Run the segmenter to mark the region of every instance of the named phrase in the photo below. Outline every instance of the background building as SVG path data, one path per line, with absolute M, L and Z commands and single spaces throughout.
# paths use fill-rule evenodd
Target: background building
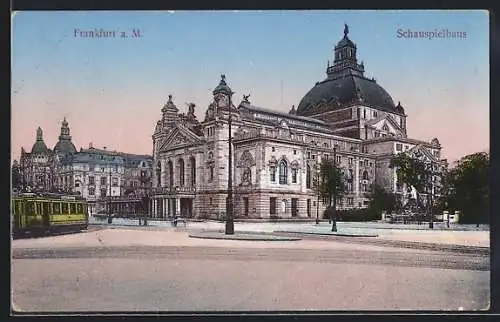
M 80 194 L 89 201 L 89 209 L 91 213 L 104 212 L 109 211 L 124 214 L 133 214 L 139 212 L 147 212 L 143 198 L 149 196 L 151 185 L 152 156 L 131 154 L 114 151 L 109 151 L 105 148 L 97 149 L 89 145 L 88 149 L 81 148 L 78 152 L 71 140 L 69 124 L 65 118 L 62 123 L 59 139 L 53 150 L 48 149 L 43 139 L 43 134 L 41 128 L 37 128 L 37 137 L 30 153 L 21 148 L 20 170 L 23 184 L 28 190 L 51 191 Z
M 392 97 L 373 79 L 364 76 L 364 63 L 357 64 L 357 47 L 348 37 L 348 29 L 346 25 L 343 38 L 335 45 L 333 64 L 328 63 L 325 80 L 318 82 L 288 114 L 251 105 L 247 94 L 236 107 L 232 101 L 232 92 L 223 75 L 218 86 L 213 90 L 213 100 L 207 108 L 203 122 L 199 123 L 194 114 L 195 104 L 190 104 L 188 115 L 179 114 L 171 95 L 162 110 L 162 118 L 157 122 L 153 136 L 153 155 L 154 161 L 152 213 L 156 218 L 176 215 L 202 217 L 219 217 L 226 212 L 228 172 L 228 119 L 231 112 L 233 139 L 233 184 L 235 192 L 234 213 L 236 217 L 262 218 L 271 217 L 311 217 L 324 210 L 325 205 L 317 202 L 317 196 L 312 189 L 314 176 L 318 175 L 318 166 L 323 158 L 333 158 L 343 170 L 348 191 L 338 202 L 338 208 L 358 208 L 368 206 L 368 194 L 375 183 L 390 191 L 399 193 L 405 201 L 410 195 L 404 186 L 397 184 L 396 170 L 388 167 L 393 154 L 405 151 L 422 158 L 441 169 L 447 163 L 439 158 L 441 147 L 437 139 L 428 142 L 407 138 L 407 117 L 401 103 L 394 104 Z

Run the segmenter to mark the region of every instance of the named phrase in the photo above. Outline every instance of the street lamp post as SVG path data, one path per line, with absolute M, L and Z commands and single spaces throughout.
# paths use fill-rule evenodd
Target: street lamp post
M 231 97 L 234 92 L 229 92 L 229 105 L 228 128 L 229 134 L 228 141 L 228 155 L 229 153 L 228 160 L 228 191 L 227 212 L 227 216 L 225 228 L 225 234 L 234 234 L 233 206 L 233 201 L 232 178 L 232 110 L 232 106 Z
M 111 207 L 112 203 L 111 196 L 112 192 L 111 179 L 111 164 L 108 160 L 109 176 L 109 187 L 108 206 L 108 223 L 111 224 L 112 222 L 112 211 Z
M 335 178 L 335 184 L 333 198 L 333 210 L 331 219 L 333 223 L 332 224 L 332 231 L 335 232 L 337 231 L 336 221 L 337 201 L 337 178 Z M 335 175 L 337 175 L 337 171 L 336 156 L 337 145 L 335 144 L 334 143 L 333 152 L 333 163 L 334 171 Z
M 317 195 L 316 210 L 317 210 L 316 215 L 316 225 L 320 224 L 319 223 L 319 192 L 320 194 L 319 188 L 319 184 L 320 168 L 316 169 L 317 179 L 316 178 L 317 182 L 316 181 L 317 188 L 316 186 L 317 192 L 316 190 Z

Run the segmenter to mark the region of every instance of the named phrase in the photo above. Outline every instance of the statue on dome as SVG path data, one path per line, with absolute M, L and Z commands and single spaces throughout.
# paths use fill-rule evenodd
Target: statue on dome
M 344 24 L 344 36 L 347 37 L 347 35 L 349 32 L 348 25 L 346 24 Z

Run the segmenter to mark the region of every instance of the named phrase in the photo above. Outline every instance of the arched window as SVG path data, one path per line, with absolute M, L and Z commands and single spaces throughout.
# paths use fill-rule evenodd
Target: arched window
M 193 187 L 196 183 L 196 162 L 194 156 L 190 157 L 191 176 L 191 184 Z
M 169 160 L 168 163 L 169 179 L 169 183 L 170 187 L 173 187 L 174 185 L 174 174 L 172 161 Z
M 383 128 L 381 128 L 385 131 L 389 131 L 389 126 L 388 128 L 387 124 L 384 124 Z
M 156 173 L 157 183 L 157 187 L 160 187 L 161 185 L 161 162 L 159 161 L 157 162 Z
M 363 173 L 363 180 L 368 180 L 368 173 L 369 172 L 365 171 Z
M 287 184 L 287 165 L 285 160 L 281 160 L 279 164 L 279 184 Z
M 180 186 L 184 186 L 184 161 L 182 158 L 178 160 L 179 179 L 179 184 Z
M 306 172 L 306 188 L 311 188 L 311 170 L 310 165 L 307 165 Z

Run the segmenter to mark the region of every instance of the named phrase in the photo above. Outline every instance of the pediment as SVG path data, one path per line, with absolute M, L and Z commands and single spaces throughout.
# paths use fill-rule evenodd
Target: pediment
M 430 162 L 435 162 L 437 161 L 430 151 L 420 144 L 413 147 L 407 151 L 405 152 L 410 156 L 416 158 L 423 161 L 427 163 Z
M 175 126 L 166 137 L 160 146 L 159 152 L 164 152 L 181 148 L 184 148 L 190 146 L 199 145 L 203 143 L 203 140 L 195 134 L 190 131 L 189 129 L 185 128 L 181 125 L 175 125 Z
M 386 115 L 373 120 L 367 122 L 367 125 L 374 129 L 385 132 L 393 133 L 397 135 L 403 132 L 402 131 L 400 127 L 397 123 L 390 115 Z

